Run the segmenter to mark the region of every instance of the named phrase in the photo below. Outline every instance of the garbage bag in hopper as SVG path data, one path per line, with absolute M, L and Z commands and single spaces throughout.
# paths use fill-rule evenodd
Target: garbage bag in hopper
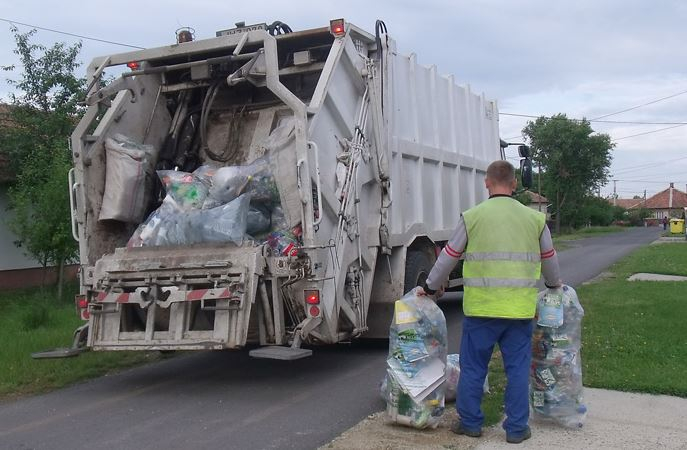
M 538 294 L 537 315 L 537 324 L 533 334 L 532 353 L 532 362 L 530 376 L 530 397 L 534 418 L 548 420 L 569 428 L 579 428 L 584 425 L 587 409 L 583 399 L 582 366 L 580 354 L 581 340 L 581 327 L 584 311 L 573 288 L 565 285 L 558 289 L 548 289 Z
M 394 317 L 390 329 L 389 350 L 387 362 L 387 374 L 385 394 L 388 419 L 394 422 L 420 429 L 429 427 L 436 428 L 444 409 L 444 388 L 447 348 L 447 338 L 446 323 L 443 313 L 435 303 L 425 297 L 417 297 L 414 289 L 395 303 Z
M 209 190 L 207 183 L 197 177 L 192 173 L 170 170 L 161 170 L 156 172 L 165 188 L 167 197 L 173 199 L 175 203 L 180 209 L 185 210 L 196 209 L 201 207 L 206 199 Z
M 105 187 L 99 220 L 116 220 L 127 223 L 139 223 L 144 217 L 147 204 L 148 193 L 146 189 L 152 179 L 155 150 L 153 146 L 140 144 L 121 134 L 116 134 L 106 139 L 105 144 L 106 162 Z

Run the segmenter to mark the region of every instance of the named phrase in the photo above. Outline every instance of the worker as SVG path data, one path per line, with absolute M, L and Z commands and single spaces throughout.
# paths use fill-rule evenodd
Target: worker
M 423 286 L 415 291 L 420 295 L 441 296 L 448 276 L 460 259 L 464 257 L 463 278 L 464 288 L 462 337 L 460 351 L 460 376 L 457 391 L 457 408 L 460 419 L 450 428 L 454 433 L 475 437 L 481 436 L 484 418 L 481 408 L 483 386 L 494 347 L 498 343 L 502 356 L 507 379 L 505 398 L 506 419 L 503 423 L 508 443 L 519 443 L 531 437 L 531 431 L 528 425 L 529 411 L 529 374 L 531 358 L 531 343 L 537 295 L 537 282 L 543 272 L 546 287 L 557 288 L 561 286 L 557 255 L 543 214 L 523 205 L 512 197 L 517 185 L 513 166 L 506 161 L 499 160 L 488 165 L 485 183 L 490 199 L 464 212 L 451 239 L 444 247 Z

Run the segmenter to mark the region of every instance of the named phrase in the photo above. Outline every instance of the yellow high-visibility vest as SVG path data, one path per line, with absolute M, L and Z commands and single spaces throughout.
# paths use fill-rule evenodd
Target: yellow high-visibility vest
M 467 243 L 463 270 L 464 290 L 463 308 L 465 316 L 519 319 L 533 318 L 535 313 L 537 290 L 536 285 L 541 275 L 540 237 L 545 225 L 545 215 L 529 208 L 511 197 L 500 196 L 491 198 L 463 213 L 467 234 Z

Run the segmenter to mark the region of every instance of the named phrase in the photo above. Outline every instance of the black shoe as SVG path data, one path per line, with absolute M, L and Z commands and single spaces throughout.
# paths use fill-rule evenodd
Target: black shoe
M 465 435 L 471 437 L 477 438 L 482 436 L 482 429 L 476 431 L 465 429 L 462 425 L 461 421 L 459 420 L 454 422 L 450 429 L 454 433 L 460 435 Z
M 522 434 L 516 435 L 508 435 L 507 433 L 506 440 L 508 443 L 517 444 L 521 443 L 531 437 L 531 431 L 529 425 Z

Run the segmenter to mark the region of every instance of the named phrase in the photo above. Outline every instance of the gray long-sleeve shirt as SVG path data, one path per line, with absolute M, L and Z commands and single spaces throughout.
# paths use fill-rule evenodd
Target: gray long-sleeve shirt
M 439 289 L 446 281 L 449 275 L 464 253 L 467 243 L 467 232 L 464 220 L 461 214 L 459 222 L 452 236 L 440 254 L 426 281 L 428 287 L 433 290 Z M 551 286 L 558 286 L 560 278 L 560 271 L 558 261 L 557 254 L 554 248 L 549 228 L 545 225 L 544 229 L 540 237 L 540 246 L 542 269 L 542 273 L 546 285 Z

